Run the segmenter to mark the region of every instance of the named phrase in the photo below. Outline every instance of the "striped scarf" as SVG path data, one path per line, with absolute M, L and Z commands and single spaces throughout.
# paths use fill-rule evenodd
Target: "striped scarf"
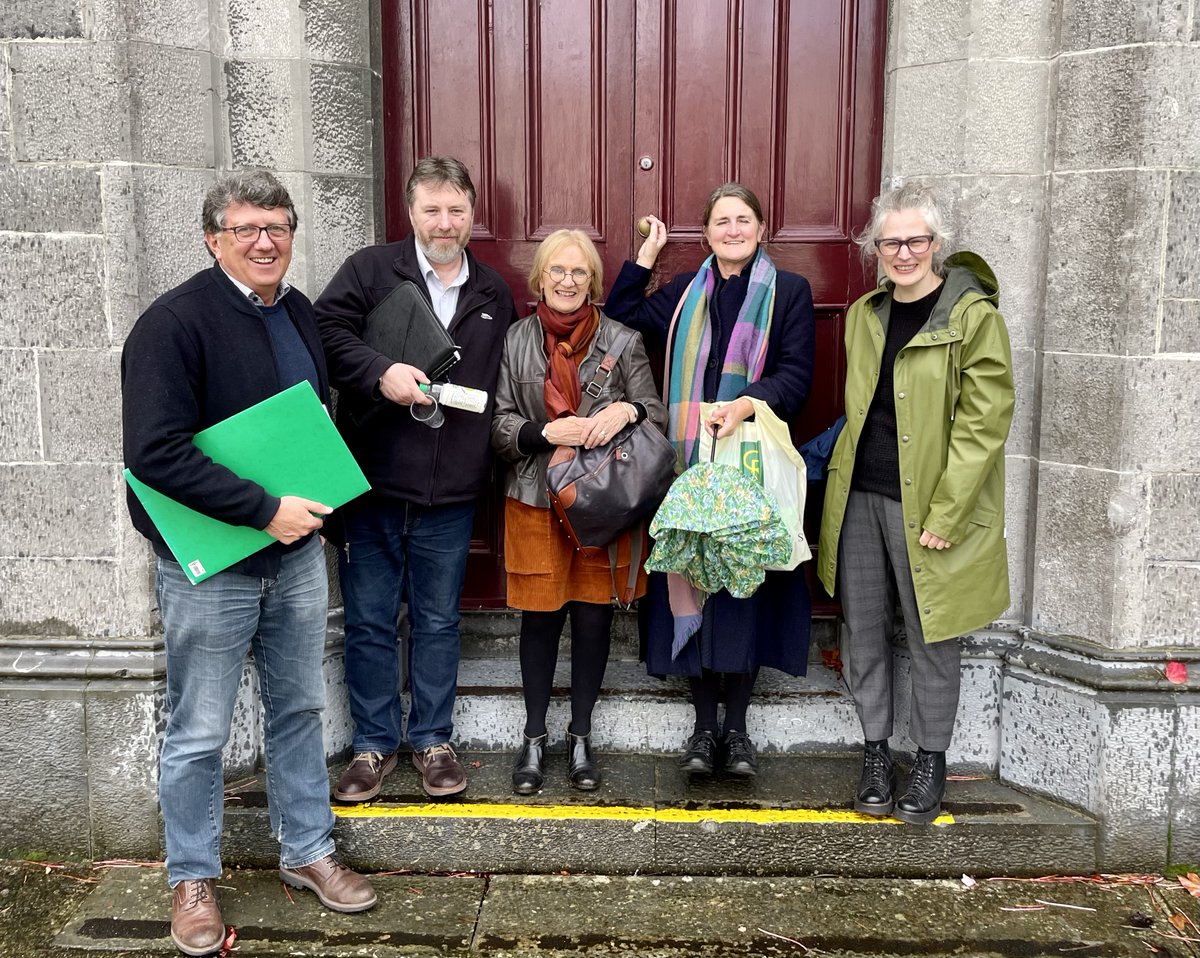
M 669 414 L 667 436 L 676 447 L 677 471 L 681 472 L 697 461 L 699 440 L 699 405 L 703 400 L 704 373 L 713 344 L 708 308 L 715 286 L 714 257 L 710 253 L 689 285 L 674 314 L 667 335 L 666 397 Z M 746 295 L 735 322 L 718 383 L 717 401 L 730 401 L 738 397 L 747 385 L 762 377 L 775 298 L 776 267 L 768 254 L 760 247 L 751 266 Z

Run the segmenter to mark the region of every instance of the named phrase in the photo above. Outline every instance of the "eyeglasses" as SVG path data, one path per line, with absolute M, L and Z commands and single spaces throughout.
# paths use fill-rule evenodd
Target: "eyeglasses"
M 587 270 L 580 268 L 576 268 L 569 271 L 560 266 L 553 266 L 543 271 L 555 282 L 561 282 L 569 275 L 575 283 L 580 285 L 589 280 L 591 274 Z
M 266 232 L 269 238 L 275 242 L 286 242 L 292 238 L 293 228 L 290 224 L 272 224 L 265 226 L 259 226 L 244 224 L 233 227 L 225 227 L 220 231 L 228 231 L 233 233 L 238 242 L 245 244 L 251 244 L 257 242 L 262 232 Z
M 912 255 L 921 255 L 928 251 L 934 239 L 934 235 L 919 235 L 904 239 L 887 238 L 874 240 L 874 244 L 880 255 L 890 258 L 898 254 L 902 247 L 907 247 Z

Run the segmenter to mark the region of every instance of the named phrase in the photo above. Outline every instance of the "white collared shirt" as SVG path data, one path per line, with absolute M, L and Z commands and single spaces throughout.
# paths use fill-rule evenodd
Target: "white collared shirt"
M 266 307 L 265 302 L 259 294 L 231 275 L 222 264 L 218 264 L 228 279 L 249 299 L 251 303 L 259 307 Z M 279 303 L 286 294 L 290 291 L 291 287 L 286 281 L 281 281 L 277 289 L 275 300 L 275 304 Z
M 418 263 L 428 291 L 434 311 L 445 328 L 449 328 L 456 312 L 460 289 L 464 286 L 469 275 L 469 269 L 465 252 L 461 256 L 460 272 L 450 284 L 444 284 L 417 243 L 416 248 Z

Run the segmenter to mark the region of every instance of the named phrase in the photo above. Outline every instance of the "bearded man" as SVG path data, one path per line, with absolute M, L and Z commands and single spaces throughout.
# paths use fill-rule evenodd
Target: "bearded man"
M 397 619 L 405 602 L 410 629 L 407 668 L 410 699 L 406 736 L 425 792 L 433 798 L 458 794 L 467 787 L 466 773 L 451 744 L 460 649 L 459 608 L 477 497 L 489 481 L 491 461 L 489 438 L 493 400 L 505 332 L 516 317 L 512 296 L 498 272 L 478 262 L 468 249 L 476 193 L 466 167 L 453 157 L 433 156 L 418 161 L 405 187 L 412 234 L 400 242 L 369 247 L 348 257 L 315 305 L 332 385 L 339 391 L 338 426 L 373 489 L 338 512 L 341 523 L 330 523 L 329 538 L 344 538 L 338 561 L 345 612 L 345 671 L 354 730 L 353 758 L 332 793 L 338 801 L 365 802 L 379 794 L 384 776 L 395 767 L 402 734 Z M 419 387 L 430 382 L 425 371 L 385 356 L 364 342 L 365 319 L 372 309 L 404 280 L 416 284 L 462 354 L 449 373 L 454 383 L 487 391 L 489 399 L 483 414 L 446 409 L 442 428 L 432 428 L 409 412 L 432 401 Z

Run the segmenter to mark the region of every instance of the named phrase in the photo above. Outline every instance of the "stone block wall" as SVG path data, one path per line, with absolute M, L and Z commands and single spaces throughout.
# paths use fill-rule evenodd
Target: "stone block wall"
M 199 232 L 199 208 L 205 190 L 221 171 L 259 165 L 278 171 L 298 202 L 301 227 L 289 280 L 315 296 L 346 254 L 375 239 L 374 119 L 369 0 L 330 0 L 303 3 L 239 0 L 19 0 L 0 11 L 0 276 L 0 483 L 0 634 L 146 635 L 156 627 L 149 584 L 149 551 L 126 520 L 120 474 L 119 354 L 130 325 L 153 298 L 210 263 Z
M 1018 397 L 1009 447 L 1009 537 L 1014 604 L 1005 620 L 1115 648 L 1199 647 L 1200 487 L 1200 413 L 1195 400 L 1200 384 L 1200 247 L 1195 224 L 1200 195 L 1200 57 L 1196 3 L 1149 0 L 893 0 L 884 175 L 933 178 L 952 196 L 960 241 L 989 259 L 1001 283 L 1001 304 L 1012 333 Z

